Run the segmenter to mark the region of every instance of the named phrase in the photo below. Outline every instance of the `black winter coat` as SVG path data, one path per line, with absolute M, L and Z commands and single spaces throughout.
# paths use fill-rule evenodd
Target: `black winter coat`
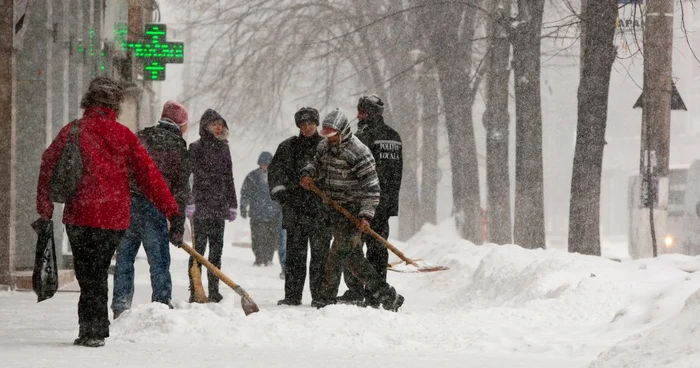
M 399 194 L 401 185 L 403 164 L 402 149 L 402 142 L 399 134 L 385 123 L 382 116 L 374 116 L 358 122 L 358 127 L 356 135 L 371 151 L 375 160 L 377 174 L 379 179 L 381 189 L 380 202 L 375 211 L 375 218 L 386 218 L 398 215 L 399 205 Z
M 192 194 L 195 206 L 194 218 L 207 219 L 229 219 L 229 208 L 238 208 L 232 168 L 231 154 L 227 140 L 218 139 L 208 131 L 208 125 L 218 119 L 222 120 L 227 131 L 229 129 L 225 121 L 215 110 L 207 109 L 200 120 L 200 139 L 190 144 L 189 151 L 189 160 L 193 178 Z
M 280 143 L 268 168 L 268 181 L 272 198 L 282 205 L 284 226 L 286 229 L 296 223 L 311 223 L 315 221 L 323 221 L 323 214 L 325 209 L 320 198 L 314 192 L 303 189 L 299 184 L 301 177 L 300 170 L 312 161 L 319 143 L 323 139 L 318 133 L 311 137 L 305 137 L 301 134 L 291 137 Z
M 180 214 L 171 221 L 171 226 L 175 229 L 174 232 L 181 235 L 184 230 L 185 208 L 190 200 L 190 189 L 188 179 L 190 174 L 188 162 L 187 145 L 186 141 L 181 137 L 180 128 L 172 122 L 161 120 L 157 125 L 143 129 L 136 134 L 140 142 L 144 146 L 155 163 L 166 182 L 169 189 L 178 204 Z M 130 183 L 131 192 L 135 194 L 141 194 L 139 187 L 132 176 Z

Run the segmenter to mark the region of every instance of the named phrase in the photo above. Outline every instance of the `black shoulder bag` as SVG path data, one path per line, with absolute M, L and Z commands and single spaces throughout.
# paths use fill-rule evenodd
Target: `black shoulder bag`
M 79 131 L 79 120 L 74 120 L 72 124 L 66 144 L 56 165 L 49 184 L 49 198 L 52 202 L 59 203 L 65 203 L 71 199 L 75 193 L 82 177 L 83 167 L 79 141 L 80 132 Z

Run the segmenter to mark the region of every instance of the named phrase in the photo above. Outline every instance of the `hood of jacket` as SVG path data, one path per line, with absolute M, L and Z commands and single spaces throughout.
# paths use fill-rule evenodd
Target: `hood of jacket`
M 325 116 L 324 121 L 323 119 L 322 127 L 329 127 L 339 132 L 341 138 L 341 142 L 347 141 L 352 135 L 352 133 L 348 117 L 342 109 L 336 108 Z
M 212 138 L 216 139 L 213 134 L 209 131 L 208 126 L 212 123 L 217 120 L 222 120 L 225 132 L 226 137 L 229 129 L 226 121 L 219 113 L 212 109 L 207 109 L 203 114 L 200 120 L 200 125 L 199 134 L 201 138 Z

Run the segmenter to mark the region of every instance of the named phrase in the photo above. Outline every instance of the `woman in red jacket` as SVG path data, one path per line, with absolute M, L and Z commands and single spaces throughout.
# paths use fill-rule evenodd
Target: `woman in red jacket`
M 85 114 L 79 121 L 79 143 L 83 166 L 82 178 L 73 197 L 65 205 L 63 217 L 73 253 L 75 273 L 81 289 L 78 306 L 79 326 L 79 336 L 73 344 L 94 347 L 104 346 L 104 338 L 109 337 L 108 303 L 108 269 L 113 255 L 130 220 L 130 199 L 129 176 L 133 176 L 144 194 L 168 219 L 178 214 L 178 206 L 159 171 L 145 149 L 131 131 L 116 120 L 124 96 L 120 87 L 109 78 L 95 78 L 80 102 Z M 49 182 L 67 139 L 72 124 L 67 124 L 42 155 L 37 192 L 37 211 L 42 218 L 51 219 L 54 206 L 49 199 Z

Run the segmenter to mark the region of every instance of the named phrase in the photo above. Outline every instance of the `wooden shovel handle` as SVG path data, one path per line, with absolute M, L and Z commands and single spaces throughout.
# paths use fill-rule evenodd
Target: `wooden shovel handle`
M 359 226 L 361 221 L 339 204 L 330 198 L 328 195 L 312 184 L 309 188 L 311 190 L 342 214 L 355 224 Z M 414 266 L 419 267 L 414 261 L 406 256 L 399 250 L 385 239 L 369 227 L 365 232 L 370 235 L 405 262 Z
M 242 289 L 236 283 L 223 273 L 216 267 L 189 245 L 183 243 L 181 247 L 184 250 L 193 257 L 201 264 L 203 265 L 218 278 L 225 283 L 235 291 L 237 292 Z M 243 292 L 247 295 L 240 295 L 243 297 L 248 297 L 247 293 Z
M 208 303 L 208 297 L 204 291 L 202 282 L 201 277 L 201 270 L 199 266 L 199 262 L 194 259 L 190 268 L 190 274 L 192 279 L 193 291 L 194 297 L 197 302 L 202 303 Z M 193 222 L 191 218 L 189 218 L 190 229 L 193 246 L 195 246 L 196 248 L 194 226 Z

